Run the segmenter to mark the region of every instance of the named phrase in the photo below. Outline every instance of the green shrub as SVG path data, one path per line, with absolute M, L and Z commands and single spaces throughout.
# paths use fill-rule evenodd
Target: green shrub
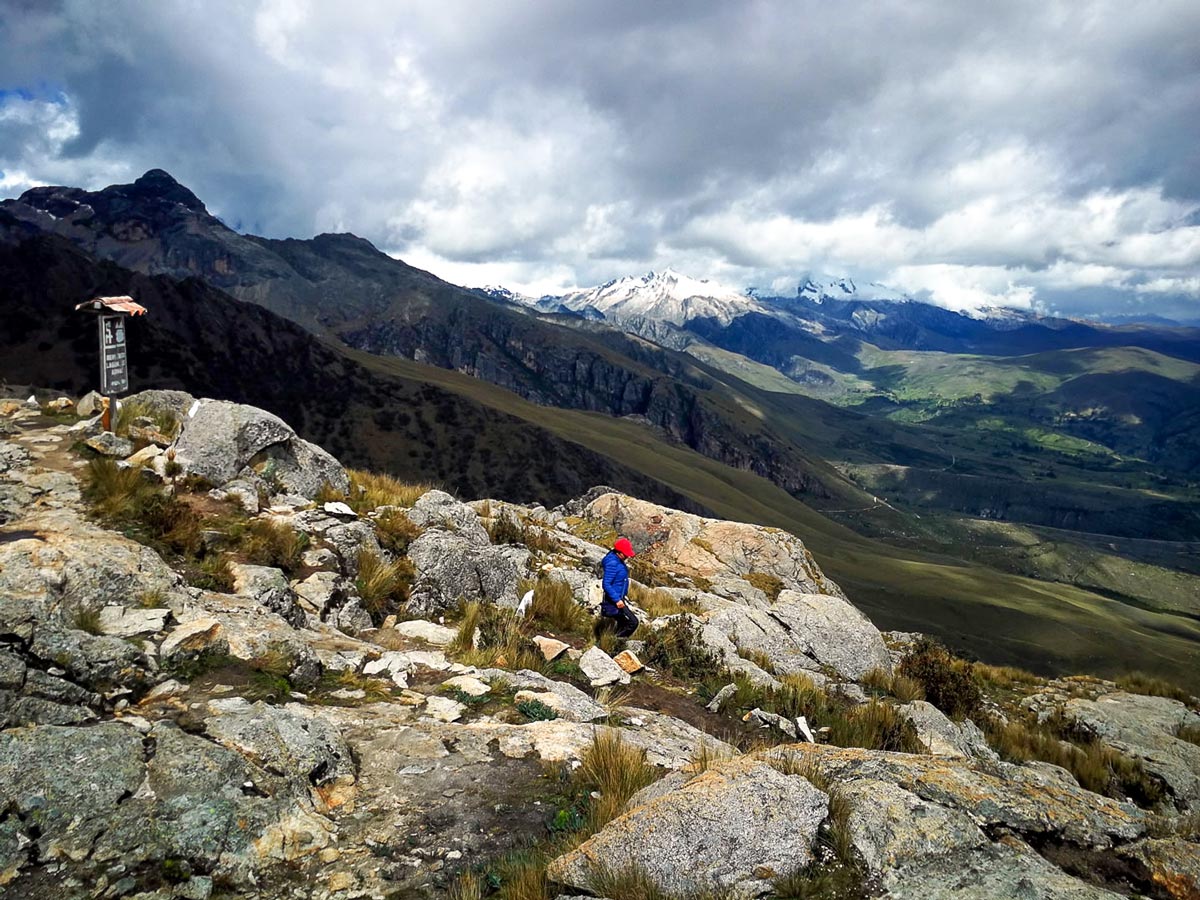
M 644 661 L 649 665 L 667 670 L 679 678 L 687 680 L 699 680 L 721 669 L 721 658 L 716 652 L 708 648 L 702 641 L 700 626 L 686 616 L 679 616 L 669 620 L 665 626 L 651 633 L 645 642 Z
M 982 708 L 982 694 L 974 677 L 971 664 L 955 657 L 941 645 L 928 638 L 921 637 L 900 663 L 897 674 L 910 678 L 919 684 L 927 700 L 948 716 L 957 721 L 979 714 Z
M 555 710 L 538 700 L 527 700 L 516 703 L 516 707 L 519 712 L 527 718 L 534 721 L 546 721 L 553 720 L 558 718 L 558 714 Z

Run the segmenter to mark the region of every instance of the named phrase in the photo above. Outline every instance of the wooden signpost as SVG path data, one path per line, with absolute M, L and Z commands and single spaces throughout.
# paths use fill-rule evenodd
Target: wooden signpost
M 100 368 L 100 393 L 107 399 L 104 409 L 103 428 L 111 430 L 113 406 L 117 396 L 129 390 L 128 346 L 126 325 L 128 317 L 146 314 L 146 309 L 128 296 L 96 297 L 98 298 L 77 305 L 74 309 L 97 314 L 99 330 Z

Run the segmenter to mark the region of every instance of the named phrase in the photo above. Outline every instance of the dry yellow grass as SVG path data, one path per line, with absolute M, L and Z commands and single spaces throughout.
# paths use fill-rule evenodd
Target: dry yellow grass
M 349 473 L 350 477 L 349 505 L 357 512 L 364 514 L 382 506 L 411 507 L 424 494 L 434 489 L 434 485 L 407 483 L 387 474 L 351 469 Z

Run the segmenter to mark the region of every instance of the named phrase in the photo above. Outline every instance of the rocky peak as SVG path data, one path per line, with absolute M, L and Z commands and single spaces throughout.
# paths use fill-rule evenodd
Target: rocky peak
M 155 168 L 148 171 L 128 186 L 122 186 L 128 196 L 143 199 L 157 199 L 172 203 L 178 203 L 196 212 L 207 212 L 203 203 L 192 191 L 178 182 L 164 170 Z

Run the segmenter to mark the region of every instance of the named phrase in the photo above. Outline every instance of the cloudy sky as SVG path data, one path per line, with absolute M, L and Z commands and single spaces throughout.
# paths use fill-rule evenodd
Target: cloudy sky
M 231 227 L 277 237 L 351 230 L 393 254 L 463 285 L 501 284 L 533 293 L 556 292 L 669 265 L 694 276 L 791 293 L 804 273 L 827 273 L 876 280 L 958 309 L 996 303 L 1076 313 L 1104 310 L 1200 319 L 1200 4 L 1194 0 L 967 3 L 629 0 L 425 2 L 302 0 L 245 2 L 1 0 L 0 5 L 0 197 L 46 182 L 98 188 L 161 166 L 188 185 Z

